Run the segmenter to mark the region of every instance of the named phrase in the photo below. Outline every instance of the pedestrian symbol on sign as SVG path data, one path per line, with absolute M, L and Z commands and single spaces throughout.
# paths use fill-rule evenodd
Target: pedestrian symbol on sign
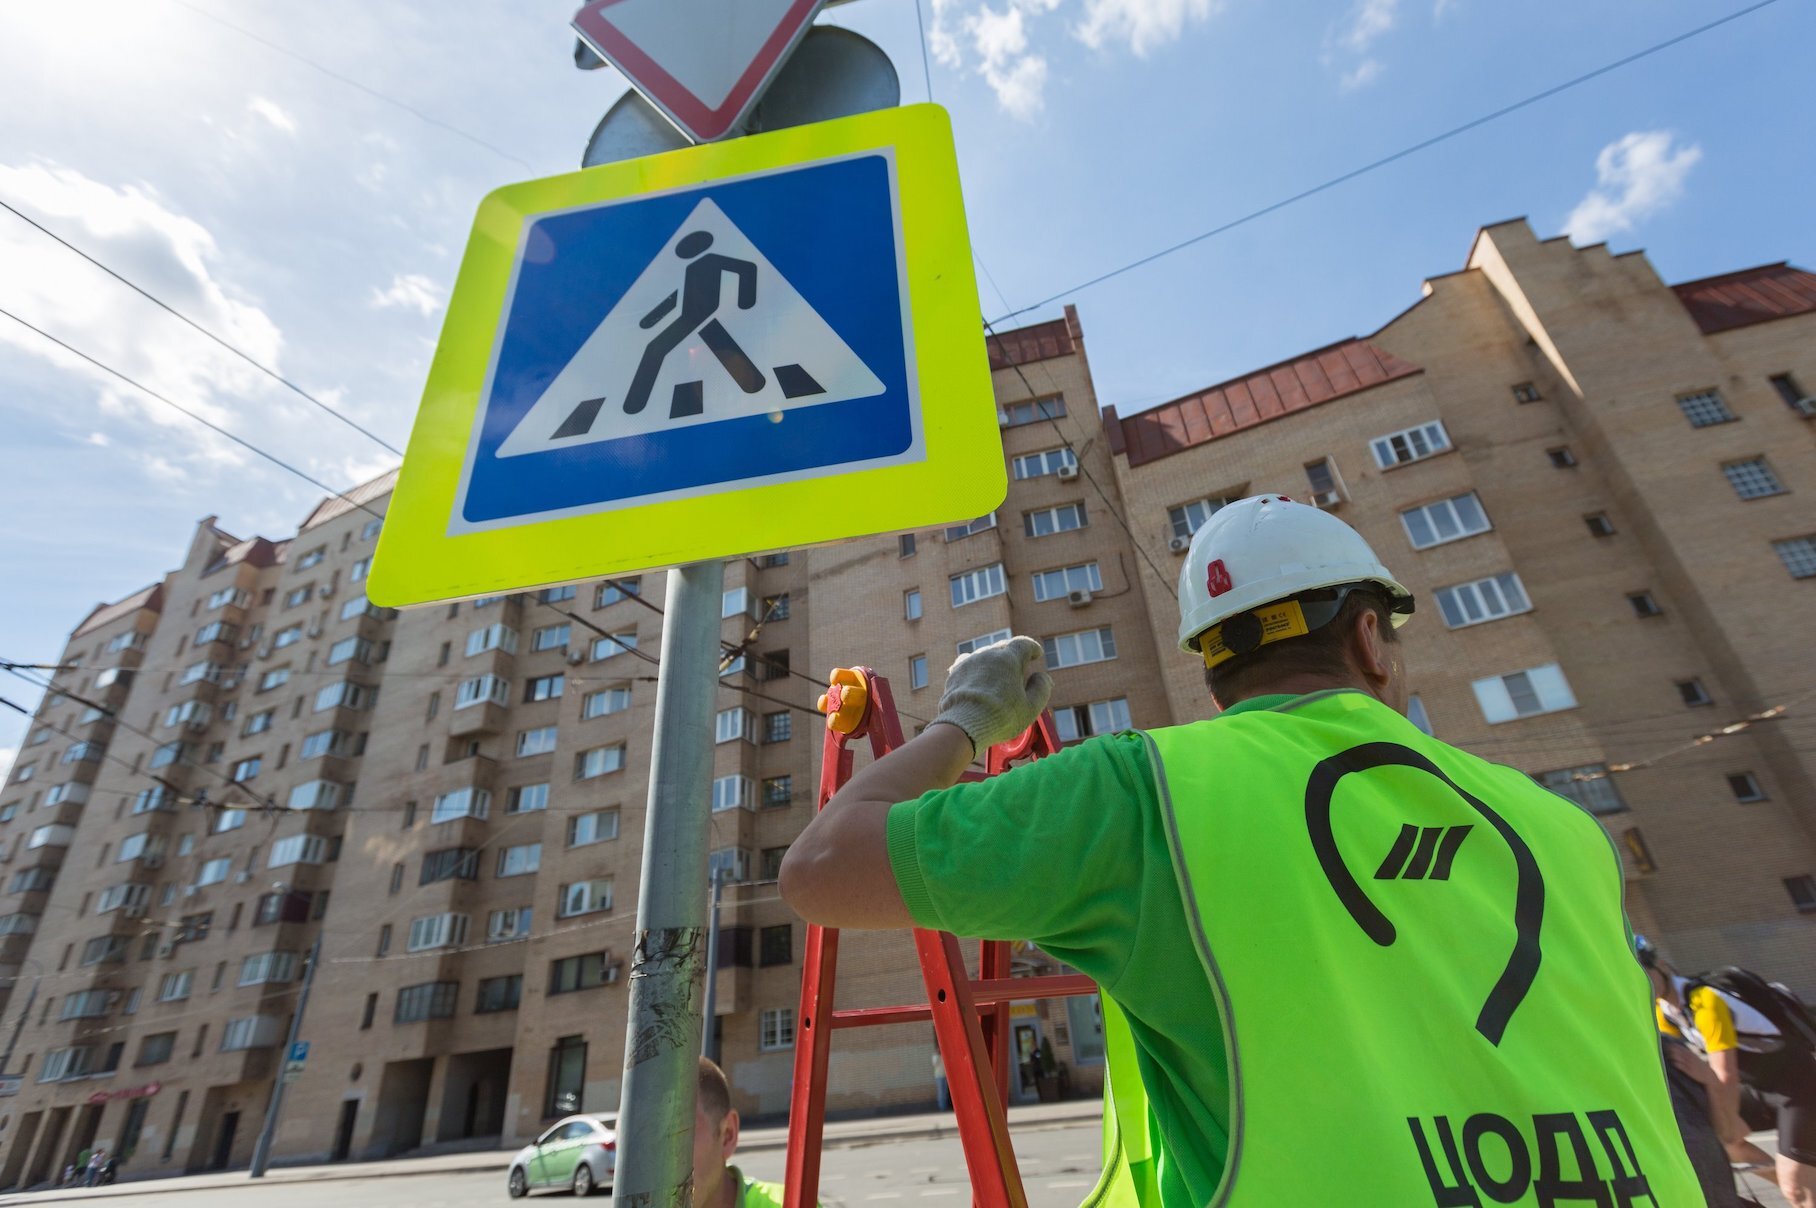
M 711 199 L 701 200 L 499 446 L 496 456 L 506 458 L 736 418 L 766 415 L 776 421 L 790 408 L 870 398 L 886 390 L 879 378 Z

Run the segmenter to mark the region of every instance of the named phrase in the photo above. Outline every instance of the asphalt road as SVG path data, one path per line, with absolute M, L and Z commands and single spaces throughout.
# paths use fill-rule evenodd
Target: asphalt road
M 882 1141 L 827 1149 L 823 1166 L 822 1203 L 835 1208 L 968 1208 L 969 1182 L 958 1140 Z M 262 1185 L 256 1192 L 257 1208 L 374 1208 L 381 1205 L 408 1205 L 423 1208 L 504 1208 L 508 1203 L 503 1165 L 495 1172 L 457 1173 Z M 1031 1208 L 1076 1208 L 1097 1177 L 1099 1125 L 1092 1121 L 1056 1127 L 1024 1130 L 1015 1139 Z M 239 1208 L 253 1201 L 246 1186 L 187 1191 L 175 1197 L 186 1208 Z M 754 1178 L 780 1181 L 785 1153 L 777 1149 L 745 1153 L 736 1160 Z M 161 1195 L 132 1200 L 146 1208 L 177 1208 Z M 571 1202 L 568 1196 L 537 1195 L 522 1203 L 528 1208 L 544 1202 Z M 610 1207 L 604 1197 L 589 1202 Z

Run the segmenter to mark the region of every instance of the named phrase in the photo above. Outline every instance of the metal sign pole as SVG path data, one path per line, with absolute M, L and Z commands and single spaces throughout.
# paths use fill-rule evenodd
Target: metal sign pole
M 629 981 L 624 1077 L 619 1115 L 615 1199 L 624 1208 L 678 1208 L 692 1203 L 691 1162 L 705 958 L 706 899 L 699 889 L 706 883 L 714 744 L 710 738 L 719 677 L 723 561 L 673 568 L 668 576 L 637 919 Z
M 271 1151 L 281 1114 L 288 1080 L 281 1070 L 273 1089 L 263 1127 L 257 1139 L 248 1175 L 253 1179 L 263 1178 L 267 1170 Z M 322 943 L 322 933 L 319 929 L 316 939 L 307 957 L 302 983 L 283 1052 L 286 1060 L 296 1045 L 314 976 L 319 962 Z

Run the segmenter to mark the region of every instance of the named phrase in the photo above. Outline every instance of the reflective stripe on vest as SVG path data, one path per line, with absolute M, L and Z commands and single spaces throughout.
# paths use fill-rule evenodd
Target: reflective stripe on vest
M 1213 1205 L 1480 1208 L 1502 1204 L 1678 1207 L 1703 1202 L 1672 1116 L 1644 977 L 1626 944 L 1619 859 L 1594 818 L 1521 774 L 1444 745 L 1364 693 L 1335 691 L 1146 735 L 1177 876 L 1203 969 L 1222 1010 L 1232 1070 L 1231 1151 Z

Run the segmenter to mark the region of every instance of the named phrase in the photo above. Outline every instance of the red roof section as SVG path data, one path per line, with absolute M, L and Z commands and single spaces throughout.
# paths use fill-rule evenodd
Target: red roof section
M 299 532 L 304 531 L 368 504 L 391 492 L 395 484 L 399 470 L 393 469 L 372 480 L 352 488 L 341 495 L 323 499 L 300 526 Z
M 1118 418 L 1113 407 L 1106 409 L 1105 420 L 1113 451 L 1126 453 L 1132 468 L 1251 427 L 1398 379 L 1422 373 L 1424 369 L 1395 357 L 1365 339 L 1353 338 L 1125 418 Z
M 1073 353 L 1075 346 L 1074 334 L 1067 319 L 1062 318 L 1026 327 L 987 334 L 985 339 L 991 370 L 998 370 Z
M 72 639 L 113 622 L 144 608 L 161 611 L 163 592 L 162 583 L 149 586 L 114 604 L 98 605 L 72 633 Z
M 1672 288 L 1704 334 L 1711 334 L 1793 315 L 1816 313 L 1816 275 L 1781 262 L 1676 285 Z

